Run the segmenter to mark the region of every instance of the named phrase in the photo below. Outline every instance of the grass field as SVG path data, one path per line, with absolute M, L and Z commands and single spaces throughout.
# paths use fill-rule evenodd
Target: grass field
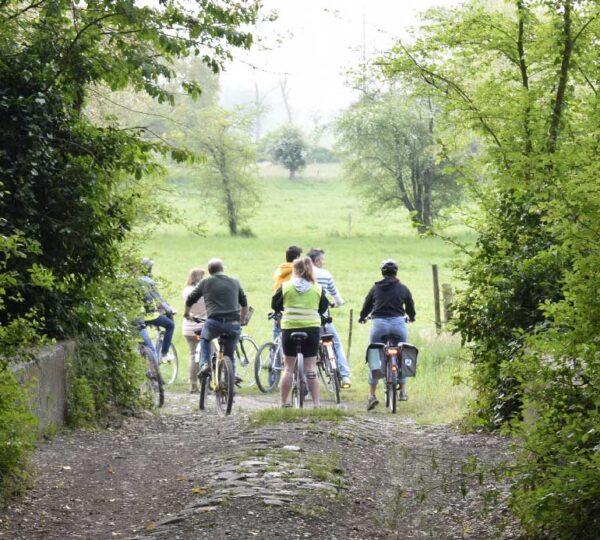
M 356 325 L 363 299 L 374 281 L 380 279 L 379 262 L 390 256 L 399 262 L 399 278 L 411 289 L 417 308 L 417 322 L 409 326 L 409 340 L 420 348 L 418 378 L 409 382 L 410 400 L 401 409 L 418 421 L 429 423 L 451 421 L 461 416 L 468 393 L 467 387 L 452 385 L 454 375 L 466 376 L 466 366 L 458 359 L 461 352 L 456 338 L 435 334 L 431 266 L 438 264 L 441 282 L 452 282 L 451 263 L 456 256 L 452 247 L 437 238 L 419 238 L 409 221 L 407 213 L 400 207 L 397 212 L 379 212 L 371 210 L 355 196 L 340 176 L 339 165 L 309 166 L 300 179 L 289 181 L 283 169 L 271 165 L 261 168 L 262 205 L 248 224 L 254 237 L 230 237 L 226 229 L 181 168 L 173 174 L 172 185 L 175 191 L 170 200 L 190 222 L 206 221 L 206 236 L 194 235 L 180 225 L 167 225 L 155 233 L 145 247 L 145 255 L 155 259 L 155 274 L 170 283 L 166 296 L 180 314 L 184 311 L 181 291 L 189 269 L 195 266 L 205 267 L 211 257 L 222 257 L 228 274 L 239 278 L 255 311 L 254 316 L 247 330 L 259 343 L 269 339 L 271 326 L 265 317 L 270 309 L 273 270 L 284 260 L 285 248 L 291 244 L 301 245 L 306 251 L 313 246 L 326 250 L 326 267 L 332 272 L 346 305 L 333 311 L 334 323 L 347 349 L 350 311 L 354 319 L 350 361 L 353 372 L 353 389 L 344 392 L 344 400 L 366 401 L 366 367 L 364 363 L 364 351 L 368 341 L 368 325 Z M 175 343 L 185 364 L 186 348 L 178 324 Z M 186 383 L 186 367 L 180 374 L 180 385 Z M 457 231 L 462 240 L 468 240 L 467 232 Z

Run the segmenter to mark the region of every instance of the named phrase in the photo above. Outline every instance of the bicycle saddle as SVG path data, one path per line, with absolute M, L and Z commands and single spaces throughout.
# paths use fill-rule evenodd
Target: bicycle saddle
M 290 337 L 294 340 L 303 340 L 307 338 L 308 336 L 309 335 L 305 332 L 293 332 Z
M 381 339 L 385 342 L 387 343 L 388 342 L 393 345 L 397 345 L 398 343 L 402 342 L 402 338 L 400 336 L 393 334 L 389 334 L 387 335 L 383 335 Z

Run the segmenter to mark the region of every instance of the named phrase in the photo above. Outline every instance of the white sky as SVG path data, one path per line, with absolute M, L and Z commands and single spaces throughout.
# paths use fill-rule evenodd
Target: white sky
M 276 10 L 280 15 L 275 22 L 262 24 L 257 33 L 261 43 L 248 52 L 236 52 L 234 62 L 228 65 L 226 71 L 221 77 L 222 101 L 225 106 L 254 101 L 256 83 L 261 95 L 265 96 L 271 111 L 265 120 L 263 131 L 274 129 L 286 119 L 279 82 L 287 72 L 287 86 L 294 122 L 309 131 L 316 121 L 321 123 L 332 118 L 338 110 L 345 108 L 354 98 L 353 92 L 344 86 L 346 70 L 359 66 L 363 53 L 363 16 L 367 59 L 391 47 L 395 37 L 405 37 L 407 28 L 416 25 L 419 13 L 433 6 L 451 6 L 460 4 L 458 0 L 264 0 L 265 11 Z

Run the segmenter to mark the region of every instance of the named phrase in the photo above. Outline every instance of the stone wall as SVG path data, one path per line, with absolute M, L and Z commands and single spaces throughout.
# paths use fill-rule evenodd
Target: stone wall
M 62 342 L 55 345 L 41 348 L 32 361 L 14 366 L 15 373 L 20 382 L 28 386 L 32 411 L 39 418 L 38 431 L 43 434 L 50 428 L 64 424 L 67 410 L 67 378 L 66 374 L 67 360 L 74 352 L 74 342 Z

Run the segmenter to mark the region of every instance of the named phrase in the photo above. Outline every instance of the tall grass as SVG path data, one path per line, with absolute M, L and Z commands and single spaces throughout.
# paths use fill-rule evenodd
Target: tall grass
M 468 393 L 465 387 L 451 386 L 455 371 L 465 375 L 456 338 L 435 336 L 431 264 L 438 264 L 442 281 L 452 283 L 451 262 L 456 256 L 452 247 L 437 238 L 431 237 L 420 238 L 411 225 L 406 211 L 384 212 L 369 208 L 355 196 L 340 176 L 338 165 L 317 165 L 307 169 L 302 178 L 290 182 L 283 170 L 270 166 L 264 169 L 259 181 L 262 194 L 262 205 L 248 224 L 255 235 L 251 237 L 230 237 L 225 226 L 191 180 L 192 174 L 184 169 L 175 170 L 170 181 L 174 189 L 171 201 L 190 222 L 205 220 L 206 236 L 196 236 L 180 225 L 169 225 L 154 233 L 145 246 L 145 255 L 155 259 L 155 273 L 172 284 L 167 297 L 183 313 L 181 292 L 187 273 L 192 266 L 204 266 L 212 256 L 224 259 L 227 273 L 239 278 L 255 311 L 253 319 L 246 330 L 260 343 L 270 338 L 271 326 L 265 316 L 270 310 L 273 271 L 283 260 L 287 245 L 296 244 L 305 248 L 320 247 L 326 250 L 326 267 L 332 272 L 346 305 L 333 311 L 334 322 L 344 344 L 348 346 L 349 316 L 353 309 L 353 330 L 350 361 L 353 372 L 353 389 L 344 392 L 344 399 L 366 400 L 366 367 L 364 363 L 364 351 L 368 341 L 368 325 L 357 325 L 356 321 L 365 296 L 374 281 L 380 279 L 379 264 L 383 258 L 392 257 L 399 262 L 399 277 L 412 291 L 417 311 L 417 322 L 409 326 L 409 338 L 421 351 L 418 377 L 410 383 L 410 400 L 402 405 L 402 410 L 418 421 L 433 422 L 452 420 L 460 416 Z M 176 345 L 182 357 L 187 357 L 185 343 L 177 332 Z M 458 230 L 455 235 L 468 242 L 468 233 Z M 179 382 L 185 382 L 187 372 L 184 366 Z

